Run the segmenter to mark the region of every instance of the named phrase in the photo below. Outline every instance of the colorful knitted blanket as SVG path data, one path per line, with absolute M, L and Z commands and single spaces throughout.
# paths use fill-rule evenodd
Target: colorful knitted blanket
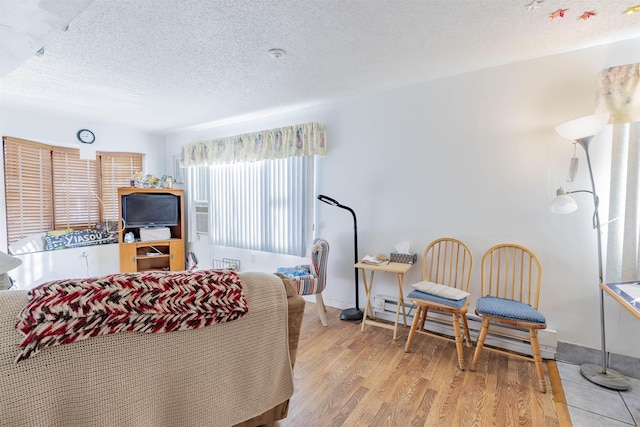
M 122 331 L 132 331 L 152 333 L 194 329 L 240 318 L 249 311 L 238 274 L 232 271 L 207 270 L 192 272 L 161 272 L 125 273 L 96 278 L 59 280 L 45 283 L 29 291 L 29 302 L 19 315 L 19 319 L 15 326 L 24 336 L 16 363 L 30 357 L 44 348 Z

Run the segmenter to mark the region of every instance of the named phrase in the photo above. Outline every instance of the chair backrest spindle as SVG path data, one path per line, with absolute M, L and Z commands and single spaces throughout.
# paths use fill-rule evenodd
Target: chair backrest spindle
M 468 291 L 470 282 L 471 268 L 472 261 L 469 250 L 463 243 L 455 239 L 447 238 L 442 238 L 434 241 L 424 250 L 423 260 L 422 279 Z
M 498 297 L 517 300 L 529 304 L 537 309 L 541 276 L 541 266 L 539 260 L 529 249 L 517 244 L 501 244 L 493 247 L 486 252 L 482 260 L 482 296 L 490 295 Z

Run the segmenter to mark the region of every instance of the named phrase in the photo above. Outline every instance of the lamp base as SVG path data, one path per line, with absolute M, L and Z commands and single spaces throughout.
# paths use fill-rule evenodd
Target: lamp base
M 607 368 L 606 373 L 602 373 L 602 367 L 594 364 L 583 364 L 580 368 L 580 374 L 588 380 L 598 385 L 615 390 L 626 390 L 630 388 L 631 384 L 628 378 L 614 370 Z
M 357 308 L 349 308 L 342 311 L 340 317 L 341 320 L 352 321 L 361 321 L 363 318 L 363 311 Z

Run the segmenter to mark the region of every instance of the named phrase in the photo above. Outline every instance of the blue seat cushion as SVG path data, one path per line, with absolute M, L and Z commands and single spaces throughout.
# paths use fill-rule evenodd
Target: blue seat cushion
M 417 290 L 413 290 L 408 294 L 408 298 L 422 299 L 427 301 L 431 301 L 436 303 L 449 306 L 455 308 L 462 308 L 466 301 L 466 297 L 459 300 L 455 300 L 441 297 L 431 294 L 423 292 Z
M 544 316 L 530 305 L 518 301 L 490 296 L 478 298 L 476 306 L 476 313 L 480 315 L 484 315 L 502 319 L 531 322 L 542 325 L 546 324 L 546 320 Z
M 310 275 L 310 271 L 308 267 L 299 266 L 295 267 L 289 267 L 287 268 L 283 267 L 277 268 L 277 272 L 282 274 L 290 278 L 301 277 Z

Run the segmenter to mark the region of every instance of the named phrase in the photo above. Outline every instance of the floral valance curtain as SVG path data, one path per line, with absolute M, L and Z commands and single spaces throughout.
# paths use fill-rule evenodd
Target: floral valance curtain
M 250 162 L 268 159 L 274 159 L 298 156 L 324 155 L 326 151 L 324 126 L 319 123 L 313 122 L 304 124 L 278 128 L 211 140 L 197 142 L 183 146 L 181 152 L 181 163 L 182 167 L 222 164 L 231 164 L 241 162 Z
M 612 142 L 609 211 L 606 262 L 606 281 L 613 282 L 640 280 L 640 63 L 636 63 L 604 69 L 598 77 L 599 86 L 596 107 L 598 111 L 610 112 L 610 122 L 612 126 Z
M 624 65 L 608 68 L 601 71 L 598 77 L 598 89 L 596 103 L 596 110 L 610 113 L 609 124 L 626 123 L 636 122 L 640 120 L 640 63 Z

